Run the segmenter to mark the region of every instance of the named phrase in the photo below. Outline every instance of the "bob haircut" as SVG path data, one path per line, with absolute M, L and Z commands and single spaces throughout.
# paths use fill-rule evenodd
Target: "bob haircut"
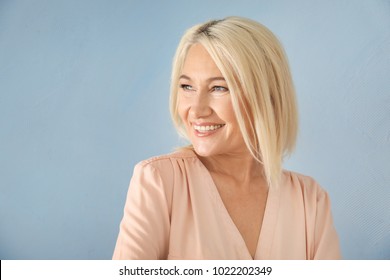
M 284 156 L 291 154 L 295 146 L 298 127 L 298 119 L 295 92 L 287 60 L 283 48 L 278 40 L 269 29 L 257 22 L 249 19 L 238 17 L 230 17 L 220 20 L 213 20 L 193 27 L 186 31 L 179 44 L 174 59 L 171 80 L 170 107 L 171 116 L 176 127 L 181 135 L 188 139 L 183 123 L 178 114 L 178 98 L 179 80 L 188 50 L 193 44 L 200 44 L 207 50 L 221 72 L 227 83 L 231 97 L 234 111 L 244 140 L 248 149 L 255 159 L 263 165 L 264 172 L 269 186 L 278 184 L 282 170 L 282 164 Z

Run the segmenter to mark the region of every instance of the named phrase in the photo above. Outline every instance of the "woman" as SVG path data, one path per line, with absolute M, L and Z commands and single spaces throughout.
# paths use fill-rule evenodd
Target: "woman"
M 282 169 L 282 158 L 293 150 L 297 133 L 297 116 L 295 96 L 288 64 L 281 45 L 272 33 L 259 23 L 245 18 L 230 17 L 195 26 L 187 31 L 180 42 L 174 59 L 171 86 L 171 114 L 177 129 L 193 144 L 172 154 L 156 157 L 142 162 L 135 166 L 113 259 L 339 259 L 340 255 L 337 235 L 333 225 L 328 195 L 312 178 Z

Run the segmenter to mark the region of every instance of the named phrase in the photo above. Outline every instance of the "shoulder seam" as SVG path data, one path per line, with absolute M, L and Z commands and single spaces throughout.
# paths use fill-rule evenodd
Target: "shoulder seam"
M 180 159 L 195 158 L 197 157 L 193 154 L 180 152 L 176 152 L 174 153 L 163 155 L 152 157 L 148 159 L 143 160 L 137 164 L 144 166 L 145 166 L 152 163 L 167 160 L 171 161 L 173 159 Z

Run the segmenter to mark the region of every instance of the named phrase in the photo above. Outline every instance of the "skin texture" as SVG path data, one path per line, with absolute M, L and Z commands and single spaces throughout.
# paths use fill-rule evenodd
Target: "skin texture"
M 263 173 L 262 165 L 255 160 L 251 155 L 245 144 L 234 112 L 231 98 L 227 84 L 220 71 L 206 49 L 201 44 L 195 44 L 189 49 L 179 81 L 178 109 L 180 117 L 186 128 L 188 136 L 199 158 L 209 171 L 213 179 L 224 204 L 230 216 L 240 232 L 250 252 L 254 257 L 261 228 L 268 192 L 268 188 Z M 198 126 L 217 128 L 209 131 L 200 130 Z

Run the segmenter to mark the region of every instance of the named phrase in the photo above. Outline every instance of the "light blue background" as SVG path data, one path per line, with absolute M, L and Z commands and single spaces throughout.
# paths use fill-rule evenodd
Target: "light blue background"
M 150 156 L 167 153 L 182 143 L 173 128 L 168 111 L 169 81 L 172 57 L 180 37 L 188 27 L 205 20 L 233 15 L 249 17 L 265 24 L 280 38 L 288 54 L 299 101 L 301 124 L 297 151 L 286 163 L 286 168 L 313 176 L 330 193 L 335 221 L 345 259 L 390 259 L 390 2 L 385 0 L 333 1 L 252 1 L 248 0 L 232 1 L 152 1 L 66 0 L 62 1 L 40 0 L 0 0 L 0 259 L 108 259 L 112 256 L 129 181 L 135 163 Z

